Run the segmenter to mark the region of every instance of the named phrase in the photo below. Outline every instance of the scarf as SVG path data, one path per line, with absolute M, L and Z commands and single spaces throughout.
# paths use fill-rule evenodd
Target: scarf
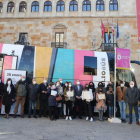
M 11 88 L 9 84 L 8 83 L 7 91 L 10 95 L 11 92 Z

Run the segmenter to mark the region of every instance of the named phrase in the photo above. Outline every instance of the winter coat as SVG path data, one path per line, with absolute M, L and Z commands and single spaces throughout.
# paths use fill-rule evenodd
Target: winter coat
M 68 92 L 66 88 L 65 88 L 64 92 L 64 96 L 67 95 L 67 91 Z M 70 101 L 74 101 L 74 97 L 70 97 Z M 65 101 L 69 101 L 67 96 L 66 98 L 65 96 Z
M 48 85 L 48 83 L 44 84 L 45 83 L 41 83 L 39 86 L 40 96 L 40 100 L 44 100 L 48 101 L 49 94 L 47 93 L 42 93 L 42 91 L 47 91 Z
M 108 93 L 111 91 L 107 91 L 107 102 L 108 106 L 114 106 L 114 94 L 110 93 L 112 94 Z
M 10 85 L 11 89 L 11 93 L 9 94 L 7 91 L 8 84 L 5 84 L 3 88 L 3 92 L 2 90 L 3 96 L 3 100 L 2 104 L 6 106 L 8 106 L 12 105 L 13 102 L 12 99 L 15 99 L 15 95 L 16 91 L 14 86 L 13 85 L 13 84 Z
M 56 98 L 57 97 L 60 96 L 58 94 L 58 89 L 57 88 L 53 90 L 57 92 L 56 96 L 56 97 L 54 97 L 54 96 L 51 95 L 51 93 L 52 89 L 50 87 L 47 91 L 47 92 L 49 95 L 48 102 L 49 106 L 58 106 L 58 101 L 57 103 Z
M 28 88 L 28 92 L 29 100 L 32 101 L 36 101 L 38 97 L 39 89 L 39 85 L 37 84 L 31 84 L 33 83 L 29 84 Z
M 139 98 L 140 98 L 140 94 L 138 88 L 134 87 L 131 89 L 130 87 L 126 89 L 126 91 L 125 96 L 127 101 L 129 105 L 133 106 L 137 106 Z
M 2 92 L 4 85 L 1 81 L 0 86 L 0 96 L 2 96 Z
M 28 86 L 26 81 L 19 80 L 16 84 L 15 89 L 16 87 L 17 95 L 18 96 L 26 96 L 27 92 L 27 87 L 28 89 L 27 85 Z
M 120 85 L 119 87 L 118 85 L 117 89 L 117 93 L 116 91 L 117 97 L 118 102 L 122 101 L 122 98 L 126 103 L 126 99 L 125 95 L 127 87 L 124 86 L 123 88 L 123 92 Z

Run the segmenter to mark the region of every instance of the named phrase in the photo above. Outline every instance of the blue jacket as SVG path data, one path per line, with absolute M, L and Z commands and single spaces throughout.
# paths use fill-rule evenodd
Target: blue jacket
M 53 89 L 49 88 L 47 91 L 47 94 L 49 94 L 48 103 L 49 106 L 58 106 L 58 102 L 56 101 L 55 97 L 51 95 L 51 90 Z M 56 89 L 53 90 L 56 91 L 57 91 L 56 97 L 60 96 L 58 94 L 58 90 Z

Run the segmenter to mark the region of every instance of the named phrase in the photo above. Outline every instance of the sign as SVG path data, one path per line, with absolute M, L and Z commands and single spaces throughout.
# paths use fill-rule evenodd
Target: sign
M 4 81 L 5 85 L 8 78 L 12 79 L 12 82 L 14 86 L 15 86 L 17 82 L 21 79 L 21 76 L 25 76 L 26 78 L 26 71 L 20 70 L 7 70 L 6 68 L 5 72 Z M 11 105 L 11 109 L 9 114 L 14 114 L 14 111 L 16 103 L 14 103 Z M 1 112 L 1 114 L 5 114 L 5 107 L 6 106 L 2 105 Z M 21 105 L 20 103 L 18 110 L 18 113 L 16 114 L 20 115 Z
M 138 42 L 140 42 L 140 0 L 136 0 L 136 4 L 137 12 L 137 23 L 138 37 Z
M 117 63 L 116 61 L 117 64 L 116 65 L 117 69 L 123 69 L 130 70 L 130 50 L 129 49 L 117 48 L 116 51 L 116 56 L 117 58 L 116 59 Z

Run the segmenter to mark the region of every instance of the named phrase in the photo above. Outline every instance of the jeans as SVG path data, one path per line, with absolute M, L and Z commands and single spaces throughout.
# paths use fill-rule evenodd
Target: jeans
M 109 116 L 113 116 L 113 111 L 114 107 L 113 106 L 109 106 Z
M 37 101 L 30 101 L 29 99 L 29 113 L 28 111 L 29 117 L 31 115 L 32 107 L 33 104 L 33 115 L 36 116 L 36 109 Z
M 124 102 L 124 100 L 123 100 L 119 102 L 120 111 L 121 117 L 121 119 L 126 119 L 126 114 L 127 104 L 128 103 Z
M 71 116 L 72 116 L 72 101 L 68 100 L 70 101 L 66 101 L 66 116 Z M 69 115 L 68 114 L 68 109 L 69 111 Z
M 136 118 L 136 122 L 139 122 L 139 117 L 138 110 L 138 106 L 134 106 L 129 105 L 129 121 L 132 121 L 132 112 L 133 106 L 134 108 Z

